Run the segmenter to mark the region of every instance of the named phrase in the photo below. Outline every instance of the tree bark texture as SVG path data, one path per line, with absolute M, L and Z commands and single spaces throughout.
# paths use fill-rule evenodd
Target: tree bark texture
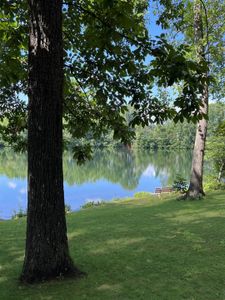
M 207 123 L 208 123 L 206 119 L 201 119 L 197 124 L 196 132 L 195 141 L 193 152 L 192 165 L 190 183 L 188 191 L 186 197 L 197 198 L 205 195 L 203 188 L 203 173 L 204 159 L 205 147 L 207 131 Z M 194 34 L 197 56 L 199 61 L 205 60 L 203 41 L 204 34 L 203 32 L 202 9 L 202 5 L 199 0 L 195 0 L 194 5 Z M 205 83 L 202 95 L 202 105 L 200 111 L 205 114 L 208 114 L 208 85 Z M 203 74 L 206 76 L 207 78 L 207 74 Z
M 63 181 L 62 156 L 62 123 L 63 89 L 63 56 L 62 33 L 62 0 L 29 0 L 30 18 L 29 63 L 29 96 L 28 119 L 28 211 L 25 256 L 23 268 L 21 276 L 21 280 L 25 282 L 32 282 L 77 273 L 69 255 L 65 215 Z

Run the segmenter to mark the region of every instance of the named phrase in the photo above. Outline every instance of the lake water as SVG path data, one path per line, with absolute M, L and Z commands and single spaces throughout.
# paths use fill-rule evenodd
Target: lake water
M 102 151 L 96 151 L 92 160 L 81 166 L 77 165 L 70 153 L 65 153 L 64 158 L 64 181 L 65 203 L 71 206 L 72 210 L 77 210 L 88 201 L 111 200 L 115 198 L 128 197 L 132 196 L 137 192 L 143 191 L 154 192 L 155 188 L 169 185 L 171 186 L 177 174 L 179 174 L 188 179 L 191 166 L 191 152 L 184 151 L 172 152 L 159 151 L 157 152 L 152 152 L 121 150 L 104 150 Z M 3 150 L 0 153 L 0 219 L 7 219 L 11 218 L 12 214 L 20 209 L 26 210 L 27 202 L 27 183 L 26 176 L 27 162 L 26 155 L 18 155 L 11 151 Z

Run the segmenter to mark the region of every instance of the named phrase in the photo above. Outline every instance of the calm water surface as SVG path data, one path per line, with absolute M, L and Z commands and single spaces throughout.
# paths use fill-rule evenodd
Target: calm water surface
M 143 191 L 154 192 L 155 188 L 172 184 L 177 174 L 181 174 L 185 178 L 189 177 L 191 162 L 191 153 L 186 151 L 170 152 L 161 151 L 155 152 L 146 152 L 122 150 L 105 150 L 96 152 L 93 159 L 82 166 L 78 166 L 69 152 L 64 155 L 64 180 L 65 202 L 71 206 L 72 210 L 78 210 L 85 203 L 89 201 L 108 200 L 115 198 L 133 196 L 136 192 Z M 4 150 L 0 152 L 0 219 L 7 219 L 11 217 L 14 212 L 20 209 L 26 210 L 27 202 L 27 183 L 26 174 L 27 162 L 26 155 L 19 155 L 9 151 Z

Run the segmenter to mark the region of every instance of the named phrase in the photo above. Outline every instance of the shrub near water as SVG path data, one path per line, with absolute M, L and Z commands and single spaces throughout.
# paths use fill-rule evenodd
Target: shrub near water
M 173 184 L 173 188 L 174 190 L 183 194 L 187 192 L 188 188 L 188 184 L 185 178 L 184 179 L 181 175 L 177 175 L 175 180 Z
M 106 202 L 102 200 L 98 200 L 96 201 L 89 201 L 85 203 L 85 204 L 81 206 L 82 209 L 86 209 L 87 208 L 101 206 L 107 203 L 108 202 Z
M 72 212 L 72 209 L 70 205 L 66 204 L 65 205 L 65 213 L 68 214 Z
M 17 213 L 15 210 L 11 218 L 14 219 L 18 219 L 24 217 L 28 216 L 27 215 L 27 212 L 25 211 L 21 208 L 20 208 Z
M 27 216 L 27 211 L 26 211 L 21 208 L 17 211 L 14 211 L 13 215 L 12 215 L 11 219 L 17 219 L 22 218 Z M 65 213 L 67 214 L 72 212 L 71 206 L 67 204 L 65 204 Z

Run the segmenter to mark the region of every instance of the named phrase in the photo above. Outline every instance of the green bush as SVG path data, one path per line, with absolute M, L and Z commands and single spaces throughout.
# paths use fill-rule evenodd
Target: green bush
M 174 181 L 173 186 L 172 186 L 174 190 L 183 194 L 187 192 L 188 188 L 188 184 L 185 178 L 184 179 L 181 175 L 177 174 L 179 175 L 176 175 L 176 179 Z
M 106 202 L 102 200 L 97 200 L 99 201 L 90 201 L 81 206 L 82 209 L 84 209 L 92 207 L 100 206 L 106 204 Z
M 28 216 L 27 215 L 27 212 L 25 211 L 21 208 L 20 207 L 18 211 L 14 211 L 13 214 L 11 218 L 14 219 L 18 219 L 24 217 Z M 67 214 L 72 212 L 71 206 L 67 204 L 65 206 L 65 213 Z
M 206 176 L 204 182 L 204 187 L 205 191 L 220 190 L 225 190 L 225 182 L 218 182 L 216 176 Z
M 65 213 L 68 214 L 72 212 L 71 206 L 67 204 L 65 204 Z
M 24 217 L 28 216 L 27 215 L 27 212 L 25 211 L 21 208 L 20 207 L 17 213 L 15 210 L 11 218 L 14 219 L 18 219 Z

